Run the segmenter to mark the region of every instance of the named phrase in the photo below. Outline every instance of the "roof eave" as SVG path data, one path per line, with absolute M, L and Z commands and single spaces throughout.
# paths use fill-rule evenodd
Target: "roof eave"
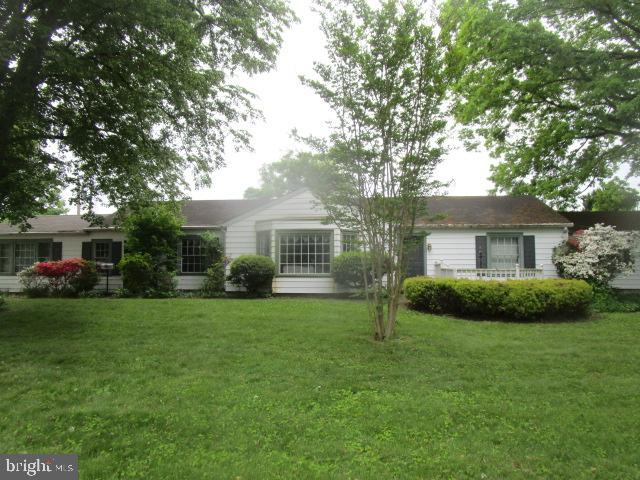
M 183 225 L 181 228 L 184 230 L 193 230 L 198 229 L 196 230 L 207 229 L 221 229 L 225 227 L 222 225 Z
M 459 228 L 569 228 L 573 226 L 573 223 L 544 223 L 522 224 L 472 224 L 468 223 L 442 224 L 435 223 L 433 224 L 416 224 L 416 228 L 448 229 Z

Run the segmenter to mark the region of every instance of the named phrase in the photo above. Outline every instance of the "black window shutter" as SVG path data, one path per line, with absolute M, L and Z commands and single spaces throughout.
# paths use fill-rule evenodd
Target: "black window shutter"
M 52 242 L 52 247 L 51 260 L 56 261 L 62 260 L 62 242 Z
M 535 268 L 536 259 L 535 256 L 535 236 L 531 235 L 532 236 L 523 236 L 523 264 L 524 268 Z
M 476 258 L 476 268 L 487 268 L 487 236 L 475 236 Z
M 92 260 L 93 255 L 92 242 L 82 242 L 82 258 L 86 260 Z
M 111 272 L 115 275 L 119 275 L 119 272 L 116 267 L 122 257 L 122 244 L 121 240 L 116 242 L 112 242 L 111 248 L 112 258 L 112 262 L 114 265 L 114 270 Z
M 50 249 L 51 247 L 51 243 L 49 242 L 39 242 L 38 245 L 38 261 L 47 261 L 51 259 L 51 253 Z

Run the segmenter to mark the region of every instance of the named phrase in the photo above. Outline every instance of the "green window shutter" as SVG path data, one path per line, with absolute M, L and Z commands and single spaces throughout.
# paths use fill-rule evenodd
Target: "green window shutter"
M 93 253 L 92 242 L 82 242 L 82 259 L 87 260 L 93 260 Z
M 476 266 L 476 268 L 487 268 L 487 236 L 476 236 L 475 239 Z
M 122 257 L 122 244 L 121 240 L 116 242 L 112 242 L 111 249 L 112 262 L 114 263 L 114 269 L 112 272 L 113 275 L 119 275 L 119 271 L 115 268 L 121 259 Z
M 52 242 L 52 247 L 51 260 L 56 261 L 62 260 L 62 242 Z
M 535 254 L 535 236 L 531 235 L 532 236 L 523 236 L 523 264 L 524 268 L 535 268 L 536 259 Z

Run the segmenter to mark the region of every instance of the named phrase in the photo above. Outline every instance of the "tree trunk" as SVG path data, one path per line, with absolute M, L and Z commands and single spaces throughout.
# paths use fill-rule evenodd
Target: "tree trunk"
M 42 81 L 41 72 L 48 45 L 53 34 L 58 27 L 56 17 L 56 8 L 52 6 L 35 21 L 34 31 L 29 43 L 20 57 L 15 70 L 6 80 L 9 84 L 4 97 L 0 105 L 0 155 L 6 176 L 20 167 L 21 157 L 16 158 L 9 154 L 12 134 L 16 126 L 21 120 L 34 115 L 37 108 L 38 88 Z

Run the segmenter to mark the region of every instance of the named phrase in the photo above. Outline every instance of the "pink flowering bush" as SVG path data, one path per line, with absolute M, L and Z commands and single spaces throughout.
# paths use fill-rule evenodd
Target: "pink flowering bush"
M 64 295 L 73 295 L 93 289 L 99 280 L 95 263 L 78 258 L 72 258 L 58 261 L 40 262 L 18 274 L 24 290 L 29 296 Z
M 571 278 L 582 279 L 600 288 L 607 288 L 616 275 L 633 273 L 640 238 L 637 232 L 625 232 L 617 231 L 614 227 L 597 224 L 588 229 L 577 231 L 567 242 L 555 248 L 553 255 L 553 262 L 560 276 L 564 278 Z

